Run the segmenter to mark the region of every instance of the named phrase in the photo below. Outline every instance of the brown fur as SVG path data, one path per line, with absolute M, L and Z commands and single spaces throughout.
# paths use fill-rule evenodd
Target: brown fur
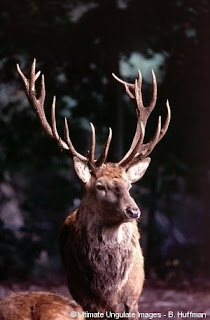
M 102 166 L 86 188 L 86 193 L 79 208 L 66 218 L 60 234 L 60 248 L 67 275 L 69 289 L 75 300 L 80 303 L 85 311 L 94 312 L 103 312 L 107 311 L 120 312 L 126 311 L 137 312 L 138 308 L 138 301 L 142 288 L 144 280 L 143 258 L 139 242 L 139 235 L 136 220 L 128 218 L 125 213 L 127 208 L 138 208 L 135 202 L 129 193 L 130 183 L 127 177 L 124 169 L 114 164 L 107 164 Z M 97 190 L 97 185 L 100 181 L 106 188 L 106 193 Z
M 82 315 L 82 308 L 74 301 L 60 295 L 46 292 L 19 292 L 10 295 L 0 302 L 0 320 L 69 320 L 71 319 L 80 320 L 84 319 Z M 71 317 L 71 312 L 73 311 L 77 312 L 77 317 Z

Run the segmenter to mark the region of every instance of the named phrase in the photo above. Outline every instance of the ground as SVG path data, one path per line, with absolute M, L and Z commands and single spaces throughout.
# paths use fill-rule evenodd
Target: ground
M 177 277 L 177 283 L 169 283 L 164 281 L 154 280 L 147 280 L 139 303 L 139 309 L 141 313 L 139 318 L 144 319 L 155 319 L 153 318 L 169 319 L 172 314 L 167 312 L 173 311 L 173 318 L 176 319 L 188 319 L 186 318 L 200 319 L 201 312 L 202 313 L 206 313 L 206 317 L 210 319 L 210 281 L 205 279 L 197 279 L 197 282 L 192 284 L 185 280 L 180 281 Z M 41 290 L 54 292 L 69 296 L 68 290 L 65 284 L 65 278 L 60 275 L 53 275 L 49 274 L 45 279 L 33 279 L 22 281 L 11 281 L 13 280 L 2 281 L 0 285 L 0 298 L 3 298 L 12 292 L 23 290 L 36 291 Z M 193 311 L 193 314 L 184 314 L 189 311 Z M 197 317 L 195 313 L 200 313 Z

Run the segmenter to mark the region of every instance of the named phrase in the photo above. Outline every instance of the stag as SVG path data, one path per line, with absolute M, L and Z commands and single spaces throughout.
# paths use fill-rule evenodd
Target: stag
M 136 225 L 141 213 L 136 203 L 129 193 L 132 184 L 142 178 L 149 165 L 151 160 L 148 156 L 167 131 L 170 120 L 170 109 L 168 101 L 166 102 L 167 114 L 163 127 L 161 123 L 161 117 L 159 117 L 156 131 L 151 141 L 144 143 L 145 130 L 148 118 L 155 106 L 157 97 L 157 84 L 155 75 L 152 70 L 152 98 L 148 107 L 143 106 L 142 93 L 142 77 L 140 71 L 134 83 L 125 82 L 113 74 L 114 78 L 123 85 L 129 97 L 135 100 L 137 117 L 136 131 L 130 147 L 124 157 L 117 163 L 106 162 L 108 152 L 113 132 L 109 129 L 108 137 L 104 145 L 100 156 L 96 160 L 95 155 L 96 138 L 94 127 L 91 123 L 91 141 L 89 150 L 86 157 L 75 150 L 70 137 L 68 124 L 66 118 L 64 128 L 64 140 L 60 136 L 57 130 L 55 112 L 55 96 L 53 99 L 51 111 L 51 125 L 47 120 L 44 109 L 45 93 L 45 85 L 44 76 L 42 75 L 40 95 L 36 94 L 35 83 L 41 72 L 35 72 L 36 63 L 34 59 L 29 80 L 25 76 L 18 65 L 17 70 L 23 81 L 29 102 L 35 110 L 42 127 L 49 137 L 55 140 L 60 148 L 67 150 L 73 159 L 75 170 L 85 189 L 85 194 L 78 209 L 67 217 L 61 229 L 60 236 L 60 249 L 67 276 L 68 286 L 73 298 L 86 310 L 90 312 L 138 312 L 138 302 L 144 282 L 144 260 L 139 242 L 140 234 Z
M 73 300 L 71 300 L 66 297 L 57 294 L 46 292 L 20 292 L 14 293 L 10 295 L 3 300 L 0 301 L 0 320 L 22 320 L 20 319 L 29 320 L 68 320 L 72 319 L 77 320 L 84 320 L 82 308 Z

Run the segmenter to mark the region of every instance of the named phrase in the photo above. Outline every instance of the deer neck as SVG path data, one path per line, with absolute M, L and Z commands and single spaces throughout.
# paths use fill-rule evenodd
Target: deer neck
M 103 226 L 101 233 L 102 239 L 104 243 L 115 243 L 121 245 L 119 244 L 125 243 L 123 242 L 129 243 L 133 235 L 134 229 L 134 224 L 131 222 L 125 222 L 120 224 L 112 226 Z
M 84 197 L 82 201 L 78 210 L 78 223 L 87 234 L 88 237 L 91 237 L 91 235 L 95 238 L 98 233 L 98 239 L 104 243 L 120 244 L 126 241 L 127 243 L 130 242 L 137 230 L 137 225 L 136 221 L 125 222 L 121 222 L 105 223 L 99 216 L 99 211 L 100 209 L 96 206 L 92 205 L 92 202 L 89 195 Z M 113 214 L 114 216 L 114 211 Z

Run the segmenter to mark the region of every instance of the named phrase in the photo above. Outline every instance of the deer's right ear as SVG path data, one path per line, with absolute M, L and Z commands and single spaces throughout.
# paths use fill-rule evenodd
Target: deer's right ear
M 91 178 L 91 174 L 86 161 L 84 161 L 80 159 L 75 156 L 73 157 L 74 167 L 76 172 L 79 178 L 84 184 L 88 184 L 89 183 Z

